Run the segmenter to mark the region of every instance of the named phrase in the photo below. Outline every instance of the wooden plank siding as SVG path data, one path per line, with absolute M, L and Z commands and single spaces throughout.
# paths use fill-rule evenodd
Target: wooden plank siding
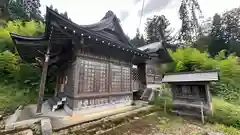
M 74 110 L 78 110 L 82 108 L 107 104 L 114 104 L 128 102 L 132 101 L 131 71 L 132 65 L 129 63 L 116 60 L 108 57 L 98 56 L 92 55 L 92 54 L 80 51 L 77 54 L 75 61 L 64 70 L 64 76 L 68 76 L 68 80 L 67 84 L 64 84 L 64 91 L 67 97 L 67 103 L 70 108 Z M 63 79 L 60 83 L 64 83 Z

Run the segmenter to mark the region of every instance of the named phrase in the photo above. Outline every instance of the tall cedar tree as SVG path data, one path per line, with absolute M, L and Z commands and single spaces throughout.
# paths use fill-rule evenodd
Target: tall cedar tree
M 170 23 L 166 17 L 164 15 L 158 16 L 155 15 L 153 18 L 148 18 L 147 21 L 145 30 L 147 37 L 147 43 L 151 43 L 156 42 L 163 41 L 163 43 L 168 44 L 170 44 L 173 38 L 171 36 L 171 31 L 169 27 Z
M 222 20 L 221 16 L 219 14 L 215 14 L 213 18 L 212 27 L 212 29 L 210 35 L 212 39 L 212 40 L 208 48 L 208 50 L 211 56 L 213 57 L 218 54 L 221 50 L 228 50 L 228 44 L 227 46 L 226 41 L 223 37 Z
M 200 35 L 202 35 L 201 26 L 200 28 L 199 21 L 199 16 L 202 13 L 199 5 L 197 0 L 182 0 L 181 3 L 179 10 L 180 20 L 181 18 L 182 24 L 179 34 L 178 38 L 181 43 L 192 42 Z
M 10 19 L 15 20 L 15 19 L 28 20 L 35 20 L 42 21 L 43 19 L 41 15 L 41 13 L 40 9 L 41 5 L 39 0 L 28 0 L 28 4 L 27 5 L 26 0 L 12 0 L 11 2 L 10 0 L 8 7 L 10 15 Z
M 54 8 L 53 5 L 49 5 L 51 6 L 49 8 L 55 11 L 66 18 L 70 20 L 72 20 L 68 17 L 68 13 L 66 11 L 63 13 L 59 13 L 57 8 Z M 44 17 L 45 19 L 45 14 Z
M 137 29 L 136 34 L 134 38 L 130 40 L 131 44 L 132 44 L 137 47 L 140 47 L 146 44 L 145 40 L 143 36 L 143 35 L 140 34 L 139 29 Z
M 7 8 L 8 6 L 8 0 L 1 0 L 0 3 L 0 21 L 3 20 L 7 20 L 9 17 L 9 13 Z
M 240 6 L 239 8 L 235 8 L 231 10 L 224 13 L 222 19 L 223 17 L 222 21 L 223 37 L 225 41 L 228 45 L 230 47 L 226 48 L 230 50 L 227 51 L 231 53 L 236 53 L 237 56 L 240 56 Z

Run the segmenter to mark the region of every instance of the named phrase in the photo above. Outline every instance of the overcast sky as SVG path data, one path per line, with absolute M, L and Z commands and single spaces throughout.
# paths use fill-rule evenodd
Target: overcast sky
M 59 12 L 67 11 L 70 18 L 75 22 L 79 24 L 91 24 L 99 21 L 105 14 L 108 10 L 112 10 L 121 20 L 121 24 L 125 33 L 131 37 L 135 36 L 136 30 L 138 28 L 143 0 L 40 0 L 42 5 L 42 12 L 45 13 L 46 6 L 50 6 L 52 4 L 54 8 L 57 8 Z M 165 15 L 170 21 L 172 27 L 177 30 L 180 26 L 180 23 L 178 14 L 178 10 L 181 0 L 145 0 L 145 6 L 143 11 L 143 15 L 142 22 L 140 26 L 140 32 L 142 33 L 144 29 L 145 21 L 146 23 L 146 18 L 151 17 L 154 15 Z M 199 0 L 199 2 L 205 18 L 213 16 L 216 12 L 221 13 L 226 10 L 240 6 L 240 0 Z

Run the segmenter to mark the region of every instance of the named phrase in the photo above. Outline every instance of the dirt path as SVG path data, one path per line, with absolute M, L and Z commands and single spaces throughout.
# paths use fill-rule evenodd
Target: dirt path
M 216 133 L 216 130 L 213 125 L 208 124 L 204 125 L 195 120 L 188 120 L 184 118 L 175 116 L 174 116 L 153 115 L 146 117 L 147 118 L 140 119 L 132 123 L 126 124 L 125 125 L 114 130 L 104 134 L 105 135 L 201 135 L 206 133 L 207 132 L 211 132 L 215 131 Z M 216 135 L 224 135 L 226 134 L 220 133 Z

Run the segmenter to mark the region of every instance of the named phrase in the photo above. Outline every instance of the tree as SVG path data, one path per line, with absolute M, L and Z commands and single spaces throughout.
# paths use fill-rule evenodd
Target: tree
M 239 40 L 240 38 L 240 29 L 239 24 L 240 26 L 240 6 L 239 8 L 235 8 L 229 11 L 225 12 L 222 16 L 222 22 L 223 35 L 227 43 L 228 42 L 231 40 Z
M 6 19 L 7 21 L 9 17 L 9 13 L 7 8 L 8 6 L 8 0 L 1 0 L 0 3 L 0 26 L 3 22 L 4 24 Z
M 72 20 L 68 17 L 68 13 L 66 11 L 63 13 L 59 13 L 58 9 L 53 7 L 53 5 L 50 5 L 50 7 L 48 7 L 61 15 L 66 18 L 70 20 Z M 45 16 L 45 15 L 44 14 L 44 16 Z
M 16 1 L 11 1 L 9 4 L 9 8 L 8 6 L 10 14 L 10 18 L 13 20 L 19 19 L 23 20 L 27 20 L 30 19 L 25 10 L 24 9 L 23 5 L 22 0 L 14 0 Z
M 170 23 L 164 15 L 160 15 L 162 16 L 155 16 L 152 18 L 148 18 L 147 21 L 145 30 L 147 37 L 147 42 L 149 43 L 158 42 L 162 40 L 164 44 L 170 44 L 173 38 L 172 38 L 171 34 L 171 30 L 169 28 Z
M 197 1 L 198 0 L 182 0 L 181 3 L 179 10 L 180 20 L 181 18 L 182 24 L 179 34 L 178 38 L 181 43 L 186 42 L 192 42 L 200 35 L 202 35 L 201 26 L 200 28 L 199 21 L 200 16 L 197 16 L 197 10 L 201 15 L 201 10 L 199 5 Z
M 213 57 L 218 54 L 221 50 L 227 50 L 228 52 L 229 48 L 229 46 L 230 45 L 226 44 L 226 40 L 223 37 L 222 20 L 221 16 L 219 14 L 215 14 L 213 18 L 212 26 L 212 30 L 211 31 L 210 36 L 212 39 L 211 38 L 211 43 L 209 45 L 208 50 L 211 56 Z
M 14 20 L 17 19 L 25 20 L 29 20 L 33 19 L 34 20 L 38 20 L 42 21 L 43 19 L 41 15 L 41 13 L 40 9 L 41 5 L 39 0 L 14 0 L 10 1 L 8 9 L 9 9 L 10 15 L 10 19 Z
M 139 29 L 137 29 L 136 34 L 134 38 L 130 40 L 131 43 L 137 47 L 140 47 L 146 44 L 145 40 L 143 36 L 144 35 L 140 35 Z

